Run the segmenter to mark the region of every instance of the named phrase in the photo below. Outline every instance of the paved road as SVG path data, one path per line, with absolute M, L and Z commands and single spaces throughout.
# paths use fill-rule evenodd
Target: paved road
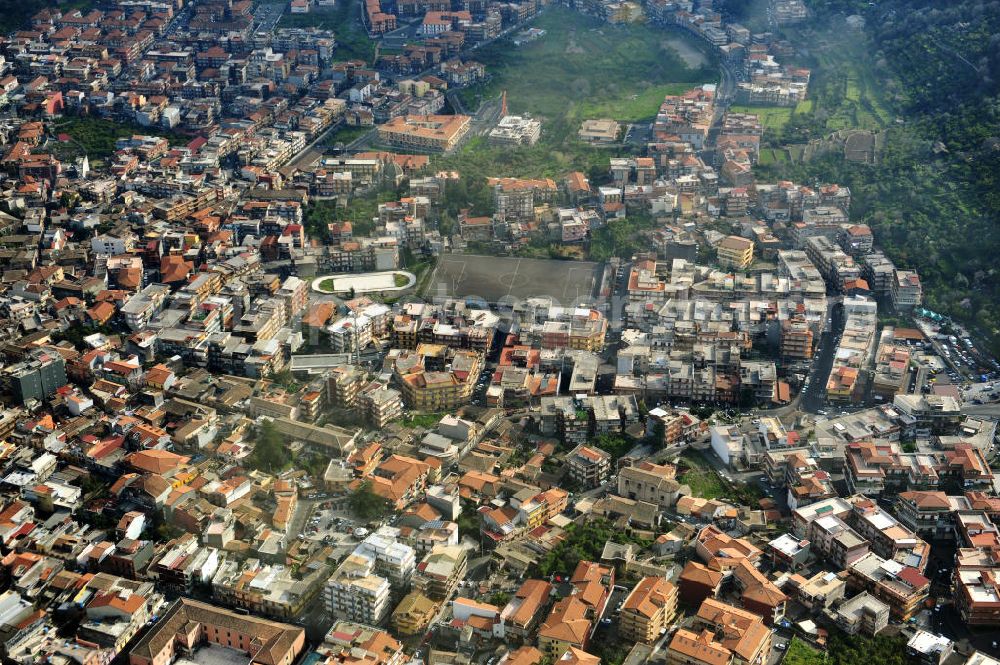
M 831 372 L 837 346 L 837 339 L 843 332 L 846 321 L 842 304 L 838 302 L 831 308 L 830 315 L 832 322 L 830 329 L 822 334 L 819 348 L 823 350 L 814 358 L 809 372 L 809 386 L 804 390 L 800 400 L 800 410 L 810 413 L 815 413 L 822 409 L 826 401 L 825 388 Z

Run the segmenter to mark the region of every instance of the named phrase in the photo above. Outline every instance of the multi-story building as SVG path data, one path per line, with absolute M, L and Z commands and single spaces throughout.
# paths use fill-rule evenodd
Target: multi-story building
M 558 193 L 558 187 L 554 180 L 546 179 L 487 178 L 487 185 L 493 190 L 496 215 L 506 221 L 526 221 L 533 220 L 535 216 L 535 206 L 553 201 Z
M 721 241 L 717 247 L 718 259 L 719 264 L 725 267 L 740 269 L 748 268 L 753 260 L 754 242 L 751 240 L 737 236 L 728 236 Z
M 403 352 L 396 356 L 394 362 L 394 378 L 400 387 L 404 401 L 410 408 L 432 412 L 453 409 L 468 402 L 484 365 L 482 356 L 477 351 L 455 350 L 439 345 L 421 344 L 415 352 Z
M 928 597 L 930 582 L 917 569 L 892 560 L 886 560 L 873 553 L 868 553 L 850 564 L 847 569 L 849 573 L 849 585 L 868 592 L 889 606 L 893 617 L 899 621 L 907 621 L 919 611 L 923 601 Z
M 955 539 L 955 526 L 954 515 L 958 511 L 971 509 L 969 501 L 965 496 L 950 496 L 940 491 L 905 491 L 898 495 L 896 503 L 896 515 L 900 522 L 924 539 L 934 540 Z
M 702 603 L 694 619 L 693 630 L 682 628 L 677 630 L 666 649 L 666 661 L 668 665 L 764 665 L 770 655 L 772 635 L 759 616 L 747 611 L 710 598 Z
M 539 140 L 541 129 L 541 122 L 530 118 L 509 115 L 502 117 L 496 127 L 489 132 L 489 142 L 494 145 L 503 146 L 533 145 Z
M 918 306 L 922 303 L 922 288 L 919 276 L 915 271 L 895 269 L 893 276 L 893 280 L 891 284 L 891 296 L 893 307 L 898 311 L 909 311 Z
M 28 351 L 20 362 L 4 367 L 0 376 L 0 385 L 6 386 L 7 392 L 12 395 L 18 403 L 23 404 L 32 401 L 42 401 L 54 395 L 58 389 L 67 384 L 66 366 L 64 358 L 54 349 L 36 348 Z
M 970 625 L 996 625 L 1000 620 L 1000 557 L 995 547 L 990 548 L 986 547 L 960 548 L 956 554 L 956 565 L 953 577 L 955 606 L 964 622 Z
M 675 478 L 676 468 L 671 465 L 660 465 L 647 461 L 643 461 L 636 465 L 624 467 L 619 470 L 617 482 L 617 490 L 619 495 L 632 500 L 644 501 L 659 506 L 664 509 L 668 509 L 676 503 L 680 484 Z
M 402 599 L 392 614 L 391 623 L 393 630 L 398 634 L 404 636 L 420 635 L 424 632 L 434 617 L 440 605 L 419 592 L 413 591 Z
M 464 579 L 467 566 L 467 557 L 466 550 L 461 546 L 448 546 L 438 545 L 419 563 L 414 579 L 414 585 L 417 590 L 433 600 L 443 601 L 451 596 L 460 581 Z
M 865 591 L 861 593 L 844 602 L 836 611 L 836 623 L 841 630 L 850 635 L 861 633 L 867 635 L 875 635 L 887 626 L 890 618 L 890 609 L 888 605 Z
M 636 585 L 623 603 L 620 613 L 619 635 L 626 640 L 651 644 L 659 638 L 663 630 L 672 623 L 676 614 L 678 595 L 677 586 L 661 577 L 644 577 Z
M 463 115 L 417 115 L 413 116 L 400 116 L 392 119 L 378 128 L 380 142 L 395 147 L 441 152 L 449 151 L 456 147 L 469 131 L 471 118 Z
M 592 632 L 593 624 L 588 615 L 588 606 L 574 594 L 563 598 L 554 605 L 538 632 L 538 648 L 545 654 L 555 659 L 572 647 L 585 650 Z
M 850 527 L 839 517 L 835 515 L 825 515 L 809 523 L 807 533 L 812 546 L 813 552 L 829 561 L 832 565 L 842 569 L 869 553 L 870 543 Z
M 611 455 L 601 449 L 580 444 L 567 454 L 566 461 L 567 473 L 572 480 L 587 488 L 599 487 L 610 475 L 611 467 Z
M 220 566 L 212 580 L 212 597 L 225 605 L 246 609 L 254 614 L 288 619 L 298 616 L 320 591 L 327 571 L 323 569 L 314 570 L 303 575 L 302 579 L 293 578 L 288 568 L 263 564 L 257 559 L 248 559 L 245 563 L 232 559 L 226 559 Z
M 783 321 L 781 325 L 781 352 L 782 358 L 788 361 L 807 361 L 812 358 L 813 350 L 813 340 L 814 336 L 811 327 L 804 319 L 793 319 Z
M 501 612 L 500 619 L 502 627 L 502 638 L 517 642 L 526 642 L 533 636 L 541 621 L 545 610 L 550 602 L 550 597 L 553 587 L 546 581 L 533 579 L 529 579 L 524 581 Z
M 168 665 L 182 654 L 197 650 L 204 643 L 212 644 L 246 653 L 267 654 L 270 663 L 287 665 L 296 661 L 305 648 L 305 632 L 303 628 L 242 614 L 187 598 L 182 598 L 174 602 L 162 617 L 128 652 L 130 665 Z
M 327 582 L 323 592 L 324 607 L 331 617 L 350 620 L 371 625 L 380 625 L 385 619 L 391 608 L 390 602 L 391 590 L 389 580 L 374 574 L 375 564 L 375 556 L 369 553 L 355 551 L 344 560 Z
M 385 577 L 390 583 L 394 590 L 401 591 L 409 587 L 416 564 L 416 555 L 413 548 L 397 540 L 399 530 L 384 528 L 370 535 L 358 545 L 355 551 L 374 557 L 374 572 L 379 575 Z

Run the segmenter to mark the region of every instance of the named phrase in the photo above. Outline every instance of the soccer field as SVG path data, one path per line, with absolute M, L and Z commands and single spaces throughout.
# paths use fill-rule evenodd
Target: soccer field
M 475 297 L 493 303 L 508 299 L 523 299 L 547 295 L 563 305 L 569 305 L 581 299 L 591 303 L 595 302 L 594 294 L 599 287 L 604 264 L 587 262 L 453 254 L 441 256 L 426 295 L 431 296 Z

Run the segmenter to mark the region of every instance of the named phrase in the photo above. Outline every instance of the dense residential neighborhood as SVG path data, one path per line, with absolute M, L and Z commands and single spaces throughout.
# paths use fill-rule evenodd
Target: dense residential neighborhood
M 0 661 L 20 665 L 761 665 L 852 662 L 845 644 L 925 665 L 1000 665 L 1000 479 L 996 476 L 1000 367 L 976 332 L 928 308 L 915 266 L 894 264 L 852 209 L 852 188 L 842 183 L 761 178 L 770 112 L 811 104 L 812 71 L 797 64 L 793 29 L 811 20 L 810 2 L 765 2 L 770 32 L 734 23 L 713 0 L 446 1 L 442 0 L 103 0 L 46 6 L 0 43 Z M 717 81 L 635 91 L 654 101 L 648 118 L 597 105 L 559 119 L 522 109 L 523 100 L 489 90 L 502 74 L 489 54 L 543 48 L 554 35 L 534 23 L 552 14 L 586 20 L 589 32 L 650 30 L 720 67 Z M 550 159 L 543 171 L 529 167 L 526 155 Z M 592 38 L 573 27 L 570 44 Z

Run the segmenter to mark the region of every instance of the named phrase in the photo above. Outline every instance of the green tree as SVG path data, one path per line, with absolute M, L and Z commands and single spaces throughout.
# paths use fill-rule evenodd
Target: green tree
M 373 491 L 371 481 L 365 481 L 350 495 L 348 503 L 351 510 L 355 515 L 365 520 L 379 519 L 390 513 L 392 509 L 388 501 Z
M 253 451 L 250 456 L 250 465 L 254 468 L 270 473 L 274 473 L 284 468 L 288 463 L 288 454 L 284 444 L 284 438 L 271 420 L 265 420 L 257 429 Z
M 490 596 L 489 601 L 492 604 L 496 606 L 501 607 L 505 606 L 509 601 L 511 596 L 508 592 L 502 591 L 496 591 Z
M 634 447 L 635 443 L 632 438 L 620 433 L 614 433 L 612 434 L 601 434 L 594 442 L 598 448 L 607 452 L 616 460 L 623 456 Z
M 783 660 L 784 665 L 826 665 L 827 659 L 824 654 L 813 649 L 798 638 L 793 638 L 789 645 Z

